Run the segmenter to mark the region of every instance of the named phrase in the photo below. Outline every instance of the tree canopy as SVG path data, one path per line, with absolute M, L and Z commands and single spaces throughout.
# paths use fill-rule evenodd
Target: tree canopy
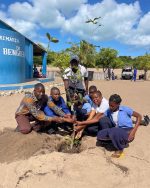
M 110 48 L 102 48 L 98 51 L 96 50 L 96 46 L 84 40 L 81 40 L 81 41 L 77 43 L 69 42 L 70 45 L 71 46 L 60 52 L 55 52 L 49 49 L 50 42 L 54 42 L 57 43 L 58 39 L 51 37 L 49 33 L 46 34 L 46 35 L 48 39 L 47 62 L 48 63 L 46 64 L 54 66 L 62 68 L 61 69 L 65 68 L 70 65 L 69 64 L 70 56 L 73 55 L 78 55 L 80 59 L 80 63 L 86 67 L 101 68 L 103 68 L 104 72 L 109 68 L 115 69 L 116 68 L 122 68 L 126 66 L 130 66 L 138 68 L 136 69 L 144 70 L 145 76 L 146 79 L 146 73 L 150 68 L 150 54 L 146 54 L 142 56 L 137 57 L 125 56 L 118 56 L 118 51 L 114 49 Z M 41 57 L 34 57 L 34 63 L 38 65 L 43 64 L 41 63 L 42 59 Z M 39 44 L 41 46 L 44 48 L 43 46 Z
M 109 68 L 117 66 L 117 62 L 119 62 L 115 59 L 117 59 L 117 54 L 119 53 L 115 50 L 110 48 L 102 48 L 97 55 L 96 66 L 98 67 L 102 67 L 104 71 Z

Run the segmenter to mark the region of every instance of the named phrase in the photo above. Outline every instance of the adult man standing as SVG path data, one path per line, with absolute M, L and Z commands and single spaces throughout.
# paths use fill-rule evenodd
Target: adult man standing
M 137 73 L 137 69 L 135 67 L 133 71 L 133 76 L 132 80 L 136 81 Z
M 63 76 L 65 88 L 66 91 L 70 93 L 74 93 L 75 90 L 77 93 L 81 93 L 83 97 L 87 91 L 88 93 L 88 73 L 87 69 L 83 66 L 79 64 L 79 57 L 75 55 L 76 56 L 71 57 L 70 62 L 70 67 L 68 67 L 65 71 Z M 68 96 L 67 99 L 68 101 Z
M 34 86 L 34 90 L 33 93 L 27 93 L 22 100 L 19 107 L 16 112 L 15 115 L 16 120 L 18 124 L 17 129 L 19 131 L 24 134 L 27 134 L 31 132 L 32 130 L 39 131 L 42 127 L 45 121 L 46 122 L 53 122 L 51 121 L 57 122 L 61 122 L 62 120 L 63 115 L 59 108 L 51 101 L 47 99 L 49 98 L 45 95 L 45 89 L 43 84 L 39 83 Z M 52 117 L 46 116 L 42 110 L 42 109 L 46 104 L 52 108 L 58 115 L 59 113 L 61 117 Z M 30 124 L 31 121 L 35 121 L 35 124 Z

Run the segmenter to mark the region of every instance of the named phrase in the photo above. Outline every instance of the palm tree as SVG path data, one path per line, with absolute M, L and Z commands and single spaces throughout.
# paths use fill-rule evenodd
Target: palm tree
M 50 42 L 57 43 L 60 41 L 54 37 L 53 37 L 48 33 L 46 33 L 46 35 L 48 39 L 48 43 L 47 52 L 49 51 L 50 46 Z

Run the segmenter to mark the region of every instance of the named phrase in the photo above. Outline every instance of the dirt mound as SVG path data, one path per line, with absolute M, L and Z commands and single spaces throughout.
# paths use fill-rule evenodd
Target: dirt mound
M 35 155 L 49 153 L 54 151 L 58 151 L 59 147 L 63 144 L 64 140 L 63 137 L 62 137 L 58 135 L 38 134 L 35 132 L 25 135 L 24 135 L 20 133 L 12 131 L 14 130 L 9 130 L 7 129 L 0 133 L 0 161 L 1 163 L 6 162 L 11 162 L 20 159 L 26 159 L 30 157 Z
M 6 129 L 2 132 L 0 132 L 0 161 L 1 163 L 6 162 L 8 163 L 16 160 L 23 159 L 27 159 L 33 156 L 49 153 L 55 151 L 67 153 L 79 153 L 85 149 L 85 144 L 80 144 L 76 146 L 70 147 L 70 144 L 68 144 L 68 140 L 65 139 L 65 137 L 58 135 L 49 135 L 44 133 L 40 134 L 39 134 L 35 132 L 31 132 L 30 134 L 24 135 L 20 133 L 13 130 L 7 129 Z

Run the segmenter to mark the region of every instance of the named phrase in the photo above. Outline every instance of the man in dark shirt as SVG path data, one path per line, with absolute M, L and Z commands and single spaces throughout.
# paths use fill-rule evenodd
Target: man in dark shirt
M 45 94 L 45 89 L 43 84 L 39 83 L 35 85 L 33 93 L 27 93 L 22 100 L 19 107 L 16 112 L 15 115 L 16 120 L 18 124 L 17 129 L 19 131 L 24 134 L 28 134 L 29 133 L 33 130 L 37 131 L 41 131 L 40 130 L 44 122 L 52 122 L 52 121 L 60 123 L 61 122 L 62 122 L 64 114 L 63 113 L 52 101 L 48 100 L 48 98 Z M 42 109 L 45 104 L 46 104 L 55 111 L 56 114 L 59 114 L 60 117 L 55 117 L 57 116 L 52 117 L 46 116 L 42 110 Z M 29 122 L 34 121 L 35 121 L 35 124 L 33 125 Z

